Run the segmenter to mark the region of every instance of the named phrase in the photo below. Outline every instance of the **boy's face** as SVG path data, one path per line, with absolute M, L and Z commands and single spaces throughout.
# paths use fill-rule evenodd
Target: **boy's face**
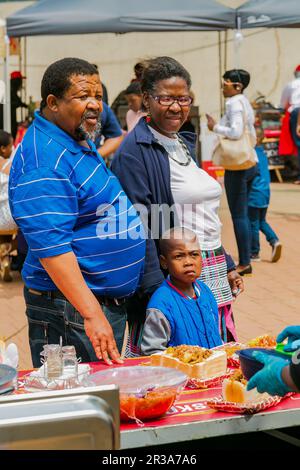
M 166 255 L 161 255 L 161 264 L 164 269 L 167 269 L 172 279 L 183 285 L 191 285 L 200 276 L 202 267 L 202 261 L 200 248 L 196 238 L 193 240 L 182 240 L 171 239 L 169 242 L 169 249 Z

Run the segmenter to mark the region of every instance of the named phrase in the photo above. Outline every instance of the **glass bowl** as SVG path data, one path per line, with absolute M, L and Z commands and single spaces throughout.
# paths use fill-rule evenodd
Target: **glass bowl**
M 89 376 L 88 381 L 89 385 L 103 385 L 114 384 L 118 386 L 120 390 L 120 417 L 121 421 L 127 421 L 134 420 L 138 422 L 159 417 L 165 414 L 172 406 L 177 396 L 185 386 L 188 378 L 185 374 L 175 369 L 163 367 L 158 367 L 130 366 L 128 367 L 120 367 L 94 373 Z

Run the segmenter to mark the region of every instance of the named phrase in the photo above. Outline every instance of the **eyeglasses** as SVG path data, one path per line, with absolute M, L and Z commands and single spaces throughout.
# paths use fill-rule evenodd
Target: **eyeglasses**
M 158 95 L 156 96 L 150 95 L 152 98 L 162 106 L 170 107 L 173 103 L 177 102 L 181 107 L 189 106 L 193 103 L 193 99 L 190 95 L 175 97 L 177 96 L 162 95 Z

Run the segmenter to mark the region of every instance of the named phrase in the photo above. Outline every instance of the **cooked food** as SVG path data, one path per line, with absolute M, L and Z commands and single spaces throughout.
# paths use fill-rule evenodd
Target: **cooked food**
M 176 398 L 176 389 L 172 389 L 159 389 L 146 392 L 144 396 L 140 396 L 132 394 L 120 394 L 120 417 L 121 421 L 128 421 L 137 419 L 142 421 L 157 418 L 165 414 L 173 404 Z
M 257 337 L 251 340 L 247 343 L 247 346 L 251 348 L 252 347 L 272 348 L 275 348 L 277 344 L 276 341 L 275 337 L 268 334 L 266 334 Z
M 164 352 L 150 356 L 151 365 L 169 367 L 179 369 L 191 378 L 195 378 L 203 380 L 221 376 L 226 373 L 227 363 L 227 358 L 225 350 L 211 350 L 196 346 L 181 345 L 179 346 L 167 348 Z
M 170 356 L 176 358 L 182 362 L 188 364 L 195 364 L 201 362 L 206 359 L 212 355 L 212 351 L 208 349 L 197 346 L 181 345 L 174 347 L 170 347 L 166 349 L 165 354 Z
M 237 351 L 245 348 L 245 345 L 236 343 L 225 343 L 225 344 L 217 348 L 225 350 L 226 354 L 227 354 L 227 358 L 231 358 L 236 352 Z
M 246 390 L 247 382 L 242 372 L 239 368 L 230 378 L 224 380 L 222 386 L 222 391 L 223 399 L 228 402 L 238 403 L 257 402 L 270 396 L 266 393 L 260 394 L 256 389 L 248 391 Z

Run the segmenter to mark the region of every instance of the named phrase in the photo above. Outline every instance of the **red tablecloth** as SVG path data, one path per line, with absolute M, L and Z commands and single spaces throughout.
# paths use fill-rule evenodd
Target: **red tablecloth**
M 186 388 L 180 395 L 179 398 L 165 416 L 159 419 L 145 422 L 142 428 L 157 426 L 161 427 L 191 422 L 212 420 L 237 416 L 235 414 L 213 410 L 205 404 L 205 401 L 221 394 L 221 385 L 213 388 L 196 390 Z M 300 408 L 300 394 L 296 394 L 285 399 L 277 405 L 264 411 L 264 413 L 269 413 L 275 410 L 280 411 Z M 146 357 L 137 359 L 126 359 L 122 367 L 137 365 L 141 365 L 141 363 L 150 363 Z M 121 423 L 121 431 L 137 429 L 140 427 L 135 423 Z M 103 370 L 108 367 L 102 363 L 92 363 L 91 365 L 94 371 Z M 111 367 L 120 367 L 120 365 L 115 365 Z
M 186 388 L 180 395 L 179 398 L 165 416 L 159 419 L 148 421 L 143 424 L 143 430 L 147 427 L 160 427 L 193 422 L 228 418 L 237 415 L 230 413 L 213 410 L 204 403 L 208 399 L 221 395 L 221 386 L 211 388 L 196 390 Z M 300 394 L 296 394 L 285 399 L 277 405 L 266 410 L 262 413 L 270 413 L 275 411 L 279 411 L 295 409 L 300 409 Z M 122 367 L 145 364 L 149 364 L 149 360 L 145 357 L 136 359 L 126 359 L 123 365 L 119 365 L 108 366 L 102 363 L 89 363 L 94 372 L 107 369 L 109 367 Z M 121 431 L 126 431 L 141 428 L 137 423 L 121 423 Z M 24 370 L 20 375 L 21 376 L 24 374 Z

